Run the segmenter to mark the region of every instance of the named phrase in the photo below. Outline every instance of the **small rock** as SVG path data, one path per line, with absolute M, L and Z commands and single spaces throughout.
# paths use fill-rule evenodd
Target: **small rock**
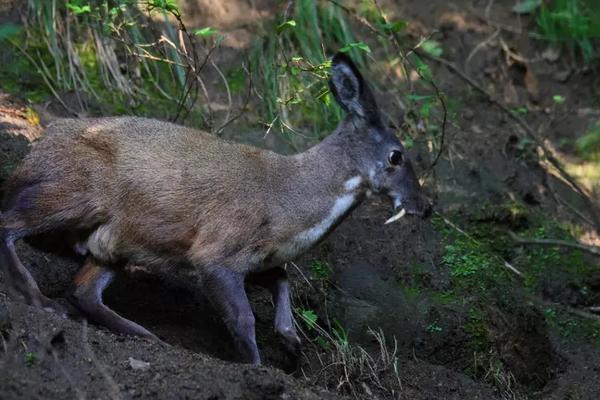
M 129 365 L 132 370 L 138 370 L 145 371 L 149 369 L 150 367 L 150 363 L 132 358 L 133 357 L 129 357 L 128 361 Z
M 557 61 L 560 56 L 560 50 L 555 47 L 551 46 L 550 45 L 547 49 L 542 52 L 542 57 L 546 60 L 552 63 L 553 62 Z
M 463 112 L 463 118 L 470 121 L 471 120 L 472 120 L 474 116 L 474 112 L 470 109 L 465 109 Z
M 553 72 L 552 78 L 556 81 L 563 83 L 567 81 L 571 75 L 572 71 L 570 70 L 566 70 L 564 71 L 558 71 L 554 73 Z

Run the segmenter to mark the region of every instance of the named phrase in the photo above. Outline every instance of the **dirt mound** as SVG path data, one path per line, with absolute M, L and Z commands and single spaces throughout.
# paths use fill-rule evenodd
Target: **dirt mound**
M 58 317 L 54 314 L 13 302 L 5 298 L 0 303 L 0 316 L 2 320 L 2 333 L 7 347 L 2 359 L 0 390 L 3 399 L 59 399 L 84 397 L 99 398 L 153 398 L 168 399 L 172 398 L 219 399 L 336 399 L 336 395 L 312 388 L 280 371 L 267 367 L 256 367 L 225 362 L 175 346 L 170 346 L 133 338 L 119 337 L 75 321 Z

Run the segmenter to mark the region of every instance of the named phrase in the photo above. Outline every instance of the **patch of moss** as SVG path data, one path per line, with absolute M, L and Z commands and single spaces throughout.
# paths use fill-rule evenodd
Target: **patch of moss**
M 512 280 L 502 264 L 502 260 L 492 252 L 486 244 L 462 235 L 454 237 L 451 243 L 445 246 L 445 251 L 442 257 L 443 262 L 450 268 L 450 274 L 453 287 L 457 288 L 462 291 L 468 291 L 472 294 L 485 292 L 490 288 L 506 284 Z

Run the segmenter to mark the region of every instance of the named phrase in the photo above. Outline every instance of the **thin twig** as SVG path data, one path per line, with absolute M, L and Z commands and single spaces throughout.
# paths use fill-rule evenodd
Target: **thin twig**
M 516 242 L 520 244 L 527 245 L 556 246 L 573 248 L 588 252 L 588 253 L 600 256 L 600 247 L 573 242 L 555 239 L 528 239 L 520 237 L 510 230 L 509 233 L 510 237 Z
M 243 104 L 240 108 L 239 113 L 228 119 L 217 129 L 216 134 L 220 135 L 227 126 L 245 114 L 248 105 L 251 97 L 253 84 L 251 74 L 244 64 L 242 67 L 246 73 L 249 79 L 247 88 L 247 92 Z

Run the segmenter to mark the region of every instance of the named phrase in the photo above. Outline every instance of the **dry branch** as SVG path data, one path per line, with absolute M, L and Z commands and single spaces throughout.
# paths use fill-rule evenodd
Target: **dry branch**
M 573 248 L 588 252 L 595 255 L 600 256 L 600 247 L 590 245 L 586 245 L 579 243 L 570 242 L 562 240 L 552 239 L 526 239 L 521 237 L 510 231 L 508 233 L 514 241 L 520 244 L 527 245 L 557 246 Z

